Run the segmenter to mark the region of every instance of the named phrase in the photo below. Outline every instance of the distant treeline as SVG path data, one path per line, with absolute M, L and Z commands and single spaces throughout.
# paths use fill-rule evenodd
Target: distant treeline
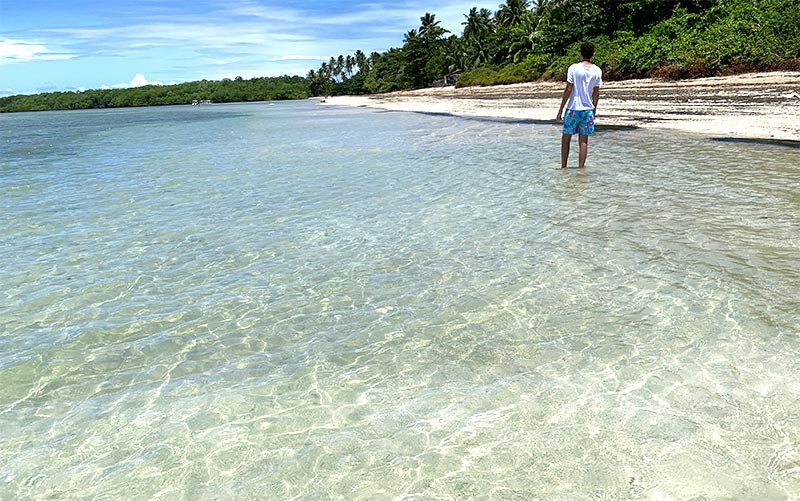
M 308 98 L 310 94 L 307 80 L 299 76 L 284 76 L 282 77 L 243 79 L 239 77 L 217 81 L 206 80 L 163 86 L 150 85 L 141 87 L 120 89 L 89 90 L 78 92 L 56 92 L 31 95 L 18 95 L 0 98 L 0 112 L 62 110 L 192 104 L 194 102 L 210 101 L 219 103 L 230 102 L 283 100 Z
M 358 50 L 354 56 L 332 58 L 307 76 L 314 95 L 375 93 L 419 88 L 446 81 L 444 76 L 459 73 L 457 86 L 506 84 L 537 80 L 563 79 L 568 66 L 578 60 L 580 42 L 590 40 L 597 46 L 594 62 L 603 68 L 606 80 L 648 77 L 679 79 L 755 70 L 800 69 L 800 0 L 537 0 L 507 0 L 495 11 L 473 8 L 464 17 L 462 34 L 457 36 L 440 27 L 435 15 L 428 13 L 421 17 L 421 26 L 406 33 L 402 47 L 366 56 Z
M 298 99 L 313 96 L 378 93 L 419 88 L 456 81 L 458 86 L 507 84 L 529 81 L 563 79 L 569 65 L 578 60 L 580 42 L 590 40 L 597 46 L 593 61 L 603 69 L 606 80 L 649 77 L 680 79 L 756 70 L 800 69 L 800 0 L 533 0 L 506 0 L 496 12 L 473 7 L 464 17 L 462 35 L 452 34 L 440 26 L 433 13 L 423 15 L 420 26 L 406 33 L 401 47 L 367 55 L 358 49 L 353 55 L 333 57 L 306 76 L 193 82 L 176 85 L 76 92 L 63 92 L 0 98 L 0 112 L 184 104 L 199 101 L 223 102 Z

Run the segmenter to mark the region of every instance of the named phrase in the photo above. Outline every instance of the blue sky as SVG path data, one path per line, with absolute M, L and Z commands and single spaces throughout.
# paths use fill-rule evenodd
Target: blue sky
M 401 46 L 404 33 L 419 26 L 419 18 L 427 12 L 434 14 L 444 28 L 460 36 L 465 15 L 472 7 L 497 9 L 502 0 L 484 1 L 441 0 L 437 1 L 397 1 L 375 0 L 356 1 L 238 0 L 200 0 L 183 2 L 172 0 L 0 0 L 0 96 L 55 91 L 124 87 L 155 83 L 167 84 L 204 79 L 218 80 L 223 78 L 290 75 L 305 75 L 333 56 L 353 54 L 358 48 L 367 54 Z

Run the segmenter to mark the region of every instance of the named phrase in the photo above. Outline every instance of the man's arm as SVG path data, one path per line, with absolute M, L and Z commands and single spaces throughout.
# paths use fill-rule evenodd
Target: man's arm
M 562 118 L 562 114 L 565 106 L 572 92 L 573 88 L 573 84 L 568 82 L 563 93 L 562 100 L 557 116 L 556 120 L 561 122 Z
M 594 87 L 593 89 L 592 98 L 593 106 L 595 115 L 596 115 L 599 98 L 599 95 L 600 87 Z

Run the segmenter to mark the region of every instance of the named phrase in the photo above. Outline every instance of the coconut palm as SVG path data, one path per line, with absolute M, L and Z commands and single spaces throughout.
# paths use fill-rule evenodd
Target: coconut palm
M 418 33 L 419 36 L 428 39 L 438 39 L 443 35 L 450 32 L 440 26 L 440 22 L 436 20 L 434 14 L 427 13 L 419 19 L 421 23 Z
M 491 12 L 485 8 L 480 9 L 473 7 L 466 16 L 467 20 L 461 24 L 464 26 L 463 34 L 463 38 L 468 40 L 473 39 L 481 39 L 494 31 L 494 25 Z
M 358 73 L 365 75 L 369 72 L 369 63 L 367 58 L 365 54 L 360 49 L 356 51 L 354 57 L 356 66 L 358 69 Z
M 374 68 L 375 64 L 381 59 L 382 55 L 382 54 L 376 51 L 372 51 L 374 52 L 371 52 L 368 58 L 370 68 Z
M 345 59 L 343 55 L 339 55 L 336 61 L 336 72 L 339 77 L 339 81 L 343 79 L 345 75 Z
M 327 63 L 323 62 L 318 72 L 317 73 L 317 77 L 320 82 L 321 91 L 326 95 L 330 95 L 330 86 L 332 74 L 331 66 Z
M 526 0 L 507 0 L 505 4 L 501 4 L 496 16 L 497 22 L 499 26 L 514 26 L 522 23 L 526 17 L 530 15 L 530 3 Z
M 332 55 L 328 62 L 327 73 L 329 77 L 329 79 L 333 79 L 335 80 L 337 75 L 336 66 L 336 58 Z
M 435 20 L 435 15 L 426 12 L 425 15 L 420 18 L 421 24 L 419 30 L 419 35 L 422 36 L 431 28 L 439 27 L 440 22 Z
M 535 40 L 534 33 L 532 33 L 520 40 L 515 41 L 508 46 L 508 55 L 514 63 L 518 63 L 525 59 L 533 47 Z

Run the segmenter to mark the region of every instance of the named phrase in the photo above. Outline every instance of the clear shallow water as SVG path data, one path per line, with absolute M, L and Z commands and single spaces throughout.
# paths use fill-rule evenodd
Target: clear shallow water
M 0 497 L 250 499 L 799 499 L 800 484 L 800 150 L 646 131 L 602 131 L 592 140 L 587 172 L 558 169 L 559 129 L 551 126 L 320 107 L 310 102 L 1 115 L 0 123 Z

